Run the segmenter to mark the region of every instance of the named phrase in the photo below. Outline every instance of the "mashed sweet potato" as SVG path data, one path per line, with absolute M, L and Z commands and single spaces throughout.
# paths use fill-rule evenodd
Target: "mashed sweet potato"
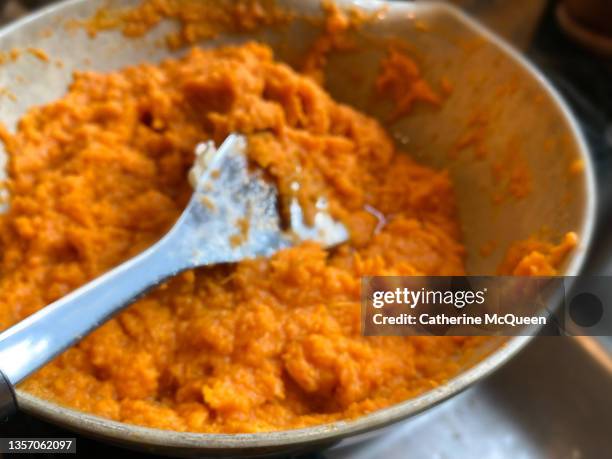
M 330 199 L 334 213 L 350 227 L 352 241 L 329 252 L 310 242 L 265 259 L 185 272 L 152 292 L 24 382 L 23 388 L 39 396 L 111 419 L 180 431 L 217 432 L 247 432 L 294 428 L 354 417 L 402 401 L 442 383 L 457 372 L 462 362 L 483 338 L 439 337 L 363 337 L 360 332 L 360 275 L 463 275 L 464 258 L 451 183 L 446 173 L 418 165 L 410 157 L 397 151 L 389 137 L 376 121 L 332 100 L 315 82 L 274 61 L 270 49 L 254 43 L 212 50 L 195 49 L 182 59 L 132 67 L 113 73 L 77 73 L 65 98 L 27 112 L 14 135 L 1 131 L 10 156 L 10 211 L 0 217 L 0 329 L 5 328 L 146 248 L 166 232 L 183 210 L 191 192 L 187 179 L 195 144 L 208 138 L 220 142 L 234 130 L 248 135 L 251 159 L 274 177 L 284 198 L 292 194 L 291 181 L 300 181 L 299 198 L 306 207 L 322 193 Z M 385 215 L 384 226 L 376 216 Z

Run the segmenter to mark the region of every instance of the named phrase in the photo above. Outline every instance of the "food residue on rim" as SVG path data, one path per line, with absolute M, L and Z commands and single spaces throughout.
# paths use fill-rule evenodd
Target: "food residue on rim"
M 473 151 L 474 158 L 480 160 L 484 159 L 488 156 L 489 150 L 486 144 L 491 133 L 489 129 L 490 121 L 490 114 L 482 109 L 478 109 L 473 111 L 467 119 L 466 127 L 454 144 L 452 148 L 449 152 L 449 156 L 454 159 L 458 158 L 461 153 L 471 147 Z
M 494 181 L 496 190 L 493 195 L 493 202 L 499 203 L 510 197 L 517 199 L 523 199 L 531 193 L 533 186 L 532 172 L 530 168 L 524 153 L 520 146 L 520 141 L 515 138 L 511 138 L 504 150 L 495 157 L 491 165 L 491 170 Z
M 4 87 L 0 87 L 0 97 L 6 97 L 13 102 L 17 102 L 17 97 L 14 92 Z
M 550 242 L 543 240 L 537 236 L 533 236 L 525 240 L 516 242 L 510 246 L 504 259 L 498 269 L 498 275 L 529 276 L 553 276 L 558 275 L 558 268 L 570 252 L 575 249 L 578 244 L 579 238 L 575 232 L 567 232 L 558 244 L 554 244 Z
M 574 176 L 579 175 L 583 173 L 585 168 L 585 163 L 583 159 L 575 159 L 570 163 L 569 170 L 570 174 Z
M 390 115 L 390 120 L 394 121 L 410 113 L 417 102 L 424 102 L 438 107 L 442 102 L 441 97 L 434 91 L 429 83 L 423 78 L 420 68 L 408 54 L 392 46 L 385 58 L 381 61 L 379 74 L 375 86 L 378 93 L 390 99 L 394 105 L 394 109 Z
M 5 52 L 0 51 L 0 65 L 5 64 L 11 62 L 15 62 L 20 56 L 22 52 L 20 49 L 15 48 L 7 52 L 6 50 Z
M 147 33 L 165 19 L 170 19 L 179 23 L 179 31 L 166 34 L 166 41 L 169 47 L 175 49 L 188 45 L 192 45 L 201 40 L 213 38 L 222 32 L 250 32 L 264 26 L 285 24 L 292 18 L 292 14 L 278 6 L 274 0 L 251 0 L 247 1 L 217 0 L 186 1 L 182 0 L 144 0 L 139 6 L 124 8 L 102 8 L 90 19 L 83 23 L 90 35 L 94 36 L 101 31 L 119 29 L 128 37 L 139 37 Z
M 32 47 L 28 47 L 26 51 L 38 59 L 44 62 L 49 62 L 49 57 L 47 53 L 43 50 L 39 48 Z
M 322 27 L 322 31 L 319 35 L 309 47 L 302 61 L 300 68 L 301 73 L 309 76 L 315 81 L 323 86 L 325 82 L 324 72 L 329 54 L 334 51 L 346 51 L 355 49 L 355 43 L 349 32 L 362 24 L 365 19 L 359 14 L 357 9 L 353 9 L 346 11 L 338 7 L 334 2 L 328 1 L 322 1 L 321 6 L 325 15 L 324 23 Z
M 483 257 L 489 257 L 497 248 L 499 244 L 498 241 L 494 240 L 495 239 L 490 239 L 485 242 L 480 246 L 479 250 L 479 254 Z
M 16 62 L 25 52 L 44 62 L 49 62 L 49 56 L 43 49 L 34 47 L 29 47 L 25 49 L 18 48 L 14 48 L 7 52 L 0 52 L 0 65 L 12 62 Z

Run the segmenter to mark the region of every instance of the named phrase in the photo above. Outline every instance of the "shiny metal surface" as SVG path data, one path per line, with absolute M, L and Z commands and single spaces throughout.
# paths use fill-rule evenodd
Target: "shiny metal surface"
M 367 32 L 378 37 L 397 36 L 410 42 L 416 50 L 421 50 L 424 75 L 433 82 L 444 76 L 454 82 L 455 92 L 439 110 L 415 110 L 411 117 L 387 127 L 404 149 L 426 164 L 447 168 L 456 187 L 468 254 L 468 269 L 471 274 L 492 273 L 510 243 L 529 236 L 545 225 L 562 233 L 573 229 L 581 235 L 581 243 L 563 268 L 565 274 L 577 274 L 589 247 L 593 226 L 595 199 L 592 165 L 576 123 L 559 97 L 542 75 L 505 43 L 451 6 L 439 3 L 426 4 L 340 1 L 340 5 L 358 5 L 373 11 L 388 7 L 375 23 L 367 25 Z M 186 456 L 216 455 L 239 456 L 298 452 L 355 442 L 379 433 L 381 428 L 429 409 L 485 377 L 508 361 L 529 342 L 530 337 L 517 337 L 498 345 L 490 356 L 468 368 L 446 384 L 418 397 L 354 420 L 298 430 L 257 434 L 219 435 L 180 433 L 149 429 L 110 421 L 55 405 L 20 391 L 18 395 L 22 409 L 56 423 L 92 436 L 129 447 Z M 16 103 L 0 105 L 0 119 L 11 126 L 28 107 L 55 99 L 64 91 L 72 68 L 107 70 L 142 61 L 156 61 L 170 54 L 158 46 L 160 38 L 172 25 L 163 24 L 151 34 L 136 41 L 126 41 L 116 32 L 102 33 L 92 41 L 79 29 L 67 37 L 58 25 L 70 17 L 85 18 L 106 2 L 101 0 L 74 0 L 47 10 L 39 15 L 16 24 L 0 33 L 0 50 L 15 46 L 38 46 L 64 61 L 64 68 L 51 68 L 33 60 L 17 62 L 0 75 L 0 83 L 19 95 Z M 461 133 L 467 118 L 476 108 L 496 108 L 495 133 L 488 145 L 493 159 L 507 150 L 509 140 L 516 138 L 533 173 L 534 191 L 528 199 L 493 205 L 491 195 L 496 183 L 490 176 L 488 163 L 469 161 L 469 154 L 457 161 L 450 161 L 448 153 Z M 388 118 L 389 106 L 377 100 L 372 104 L 370 89 L 384 50 L 377 49 L 364 41 L 359 52 L 330 57 L 327 72 L 329 90 L 335 98 L 376 116 L 384 123 Z M 248 36 L 221 37 L 205 45 L 256 39 L 269 43 L 281 59 L 295 63 L 317 34 L 316 24 L 298 21 L 284 29 L 254 32 Z M 285 0 L 280 3 L 300 13 L 319 13 L 318 1 Z M 494 234 L 499 248 L 488 258 L 477 257 L 478 249 Z M 568 178 L 567 165 L 577 159 L 584 160 L 584 173 Z M 27 75 L 28 91 L 24 93 L 14 81 L 15 75 Z M 40 32 L 54 24 L 58 32 L 47 40 L 40 38 Z M 517 82 L 516 89 L 499 98 L 499 91 L 512 82 Z M 551 138 L 555 141 L 554 154 L 543 154 L 544 147 Z M 360 80 L 345 77 L 359 68 Z M 95 54 L 96 61 L 88 65 L 88 57 Z M 68 38 L 75 46 L 65 49 Z
M 612 424 L 612 399 L 609 395 L 612 379 L 612 368 L 601 363 L 596 351 L 583 347 L 581 339 L 571 338 L 542 337 L 535 339 L 520 355 L 490 378 L 443 404 L 396 427 L 390 434 L 355 448 L 344 448 L 325 454 L 330 459 L 405 459 L 407 451 L 409 459 L 469 459 L 476 458 L 499 459 L 600 459 L 609 456 L 612 446 L 610 431 Z

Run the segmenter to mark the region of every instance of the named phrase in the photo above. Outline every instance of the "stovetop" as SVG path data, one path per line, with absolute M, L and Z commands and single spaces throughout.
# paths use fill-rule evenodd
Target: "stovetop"
M 612 399 L 609 390 L 612 379 L 612 346 L 609 342 L 577 338 L 540 337 L 535 339 L 520 355 L 491 377 L 445 403 L 401 424 L 379 439 L 354 447 L 331 451 L 307 457 L 337 459 L 404 458 L 408 451 L 411 458 L 514 458 L 537 459 L 553 457 L 561 459 L 587 459 L 605 457 L 612 449 Z M 608 229 L 612 224 L 612 143 L 612 60 L 596 57 L 568 40 L 558 27 L 554 15 L 554 2 L 550 0 L 531 38 L 525 43 L 521 43 L 527 54 L 548 76 L 567 99 L 578 118 L 591 149 L 597 168 L 600 193 L 600 220 L 596 247 L 589 268 L 593 272 L 612 274 L 612 233 Z M 10 423 L 0 426 L 0 435 L 4 437 L 76 437 L 79 454 L 95 457 L 146 457 L 82 437 L 20 413 Z M 1 24 L 21 15 L 45 0 L 8 0 L 0 19 Z

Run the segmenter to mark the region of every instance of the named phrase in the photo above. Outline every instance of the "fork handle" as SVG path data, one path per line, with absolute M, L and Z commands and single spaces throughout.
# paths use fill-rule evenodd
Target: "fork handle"
M 0 372 L 4 381 L 0 380 L 0 419 L 8 414 L 2 410 L 10 410 L 9 393 L 12 387 L 103 323 L 148 290 L 172 275 L 176 274 L 184 269 L 171 254 L 172 250 L 166 250 L 167 240 L 163 239 L 149 249 L 82 287 L 42 309 L 0 334 Z

